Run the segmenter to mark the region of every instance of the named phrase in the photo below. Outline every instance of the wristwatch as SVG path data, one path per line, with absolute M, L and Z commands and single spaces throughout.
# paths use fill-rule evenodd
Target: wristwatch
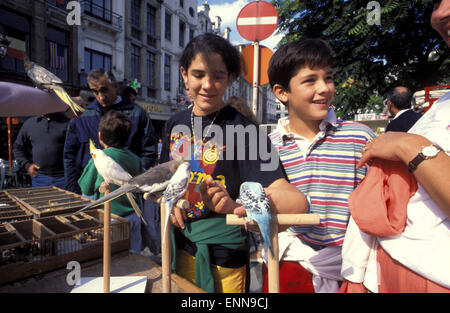
M 441 150 L 440 148 L 432 144 L 433 145 L 426 146 L 421 148 L 423 149 L 418 154 L 413 160 L 409 162 L 408 167 L 408 172 L 412 172 L 417 168 L 419 164 L 425 160 L 433 158 L 437 156 L 437 155 Z

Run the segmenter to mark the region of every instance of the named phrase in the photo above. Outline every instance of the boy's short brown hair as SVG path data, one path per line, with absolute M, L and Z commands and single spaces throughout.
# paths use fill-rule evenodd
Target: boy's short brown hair
M 102 141 L 107 145 L 111 147 L 122 148 L 127 147 L 128 139 L 131 133 L 132 124 L 130 119 L 126 117 L 123 113 L 117 111 L 111 110 L 101 117 L 98 130 L 101 134 Z
M 307 67 L 312 69 L 319 68 L 332 67 L 333 63 L 332 51 L 328 44 L 323 39 L 315 39 L 305 38 L 282 45 L 273 55 L 269 63 L 268 73 L 270 84 L 272 87 L 276 84 L 280 84 L 285 90 L 289 91 L 289 85 L 290 81 L 302 68 Z

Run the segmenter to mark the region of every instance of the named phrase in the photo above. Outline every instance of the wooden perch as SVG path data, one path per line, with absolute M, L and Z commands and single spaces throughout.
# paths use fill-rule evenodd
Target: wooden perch
M 316 225 L 320 223 L 320 218 L 318 214 L 276 214 L 272 216 L 272 220 L 278 222 L 277 225 Z M 240 217 L 236 215 L 232 214 L 227 214 L 226 219 L 226 223 L 229 225 L 238 225 L 243 226 L 247 220 L 247 217 Z M 254 221 L 249 221 L 247 224 L 253 226 L 258 225 Z
M 268 289 L 269 293 L 279 293 L 280 289 L 279 282 L 279 260 L 278 237 L 278 225 L 316 225 L 320 223 L 320 216 L 317 214 L 273 214 L 270 225 L 270 232 L 274 255 L 268 250 Z M 226 219 L 226 223 L 229 225 L 238 225 L 243 226 L 248 221 L 247 217 L 242 217 L 232 214 L 227 214 Z M 253 220 L 248 222 L 248 225 L 257 225 Z

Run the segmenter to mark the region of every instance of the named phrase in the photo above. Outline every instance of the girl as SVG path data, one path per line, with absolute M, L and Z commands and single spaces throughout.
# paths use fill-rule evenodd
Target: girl
M 166 124 L 160 163 L 179 158 L 191 159 L 191 177 L 188 189 L 184 197 L 190 204 L 189 210 L 183 211 L 176 207 L 170 221 L 176 227 L 172 233 L 172 269 L 208 292 L 244 292 L 248 290 L 249 282 L 249 250 L 246 231 L 239 227 L 226 225 L 225 214 L 242 212 L 242 208 L 234 200 L 238 199 L 240 184 L 246 181 L 253 181 L 261 183 L 273 201 L 273 209 L 277 212 L 304 213 L 307 208 L 307 202 L 302 193 L 288 183 L 276 154 L 274 159 L 266 161 L 261 160 L 258 153 L 259 131 L 256 125 L 233 108 L 225 105 L 222 99 L 228 85 L 241 73 L 240 53 L 227 41 L 221 37 L 211 34 L 203 34 L 191 40 L 184 50 L 180 62 L 180 70 L 193 106 L 172 116 Z M 270 170 L 261 172 L 262 168 L 272 161 L 276 163 Z M 270 147 L 270 142 L 264 133 L 265 147 Z M 277 190 L 283 190 L 283 204 L 280 194 Z

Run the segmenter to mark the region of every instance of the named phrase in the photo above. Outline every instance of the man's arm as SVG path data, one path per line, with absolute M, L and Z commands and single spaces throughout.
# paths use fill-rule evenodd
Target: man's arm
M 32 149 L 30 140 L 29 140 L 27 132 L 27 127 L 28 123 L 25 123 L 20 130 L 16 139 L 13 145 L 13 151 L 14 157 L 17 161 L 20 167 L 26 171 L 28 171 L 28 168 L 33 164 L 31 148 Z

